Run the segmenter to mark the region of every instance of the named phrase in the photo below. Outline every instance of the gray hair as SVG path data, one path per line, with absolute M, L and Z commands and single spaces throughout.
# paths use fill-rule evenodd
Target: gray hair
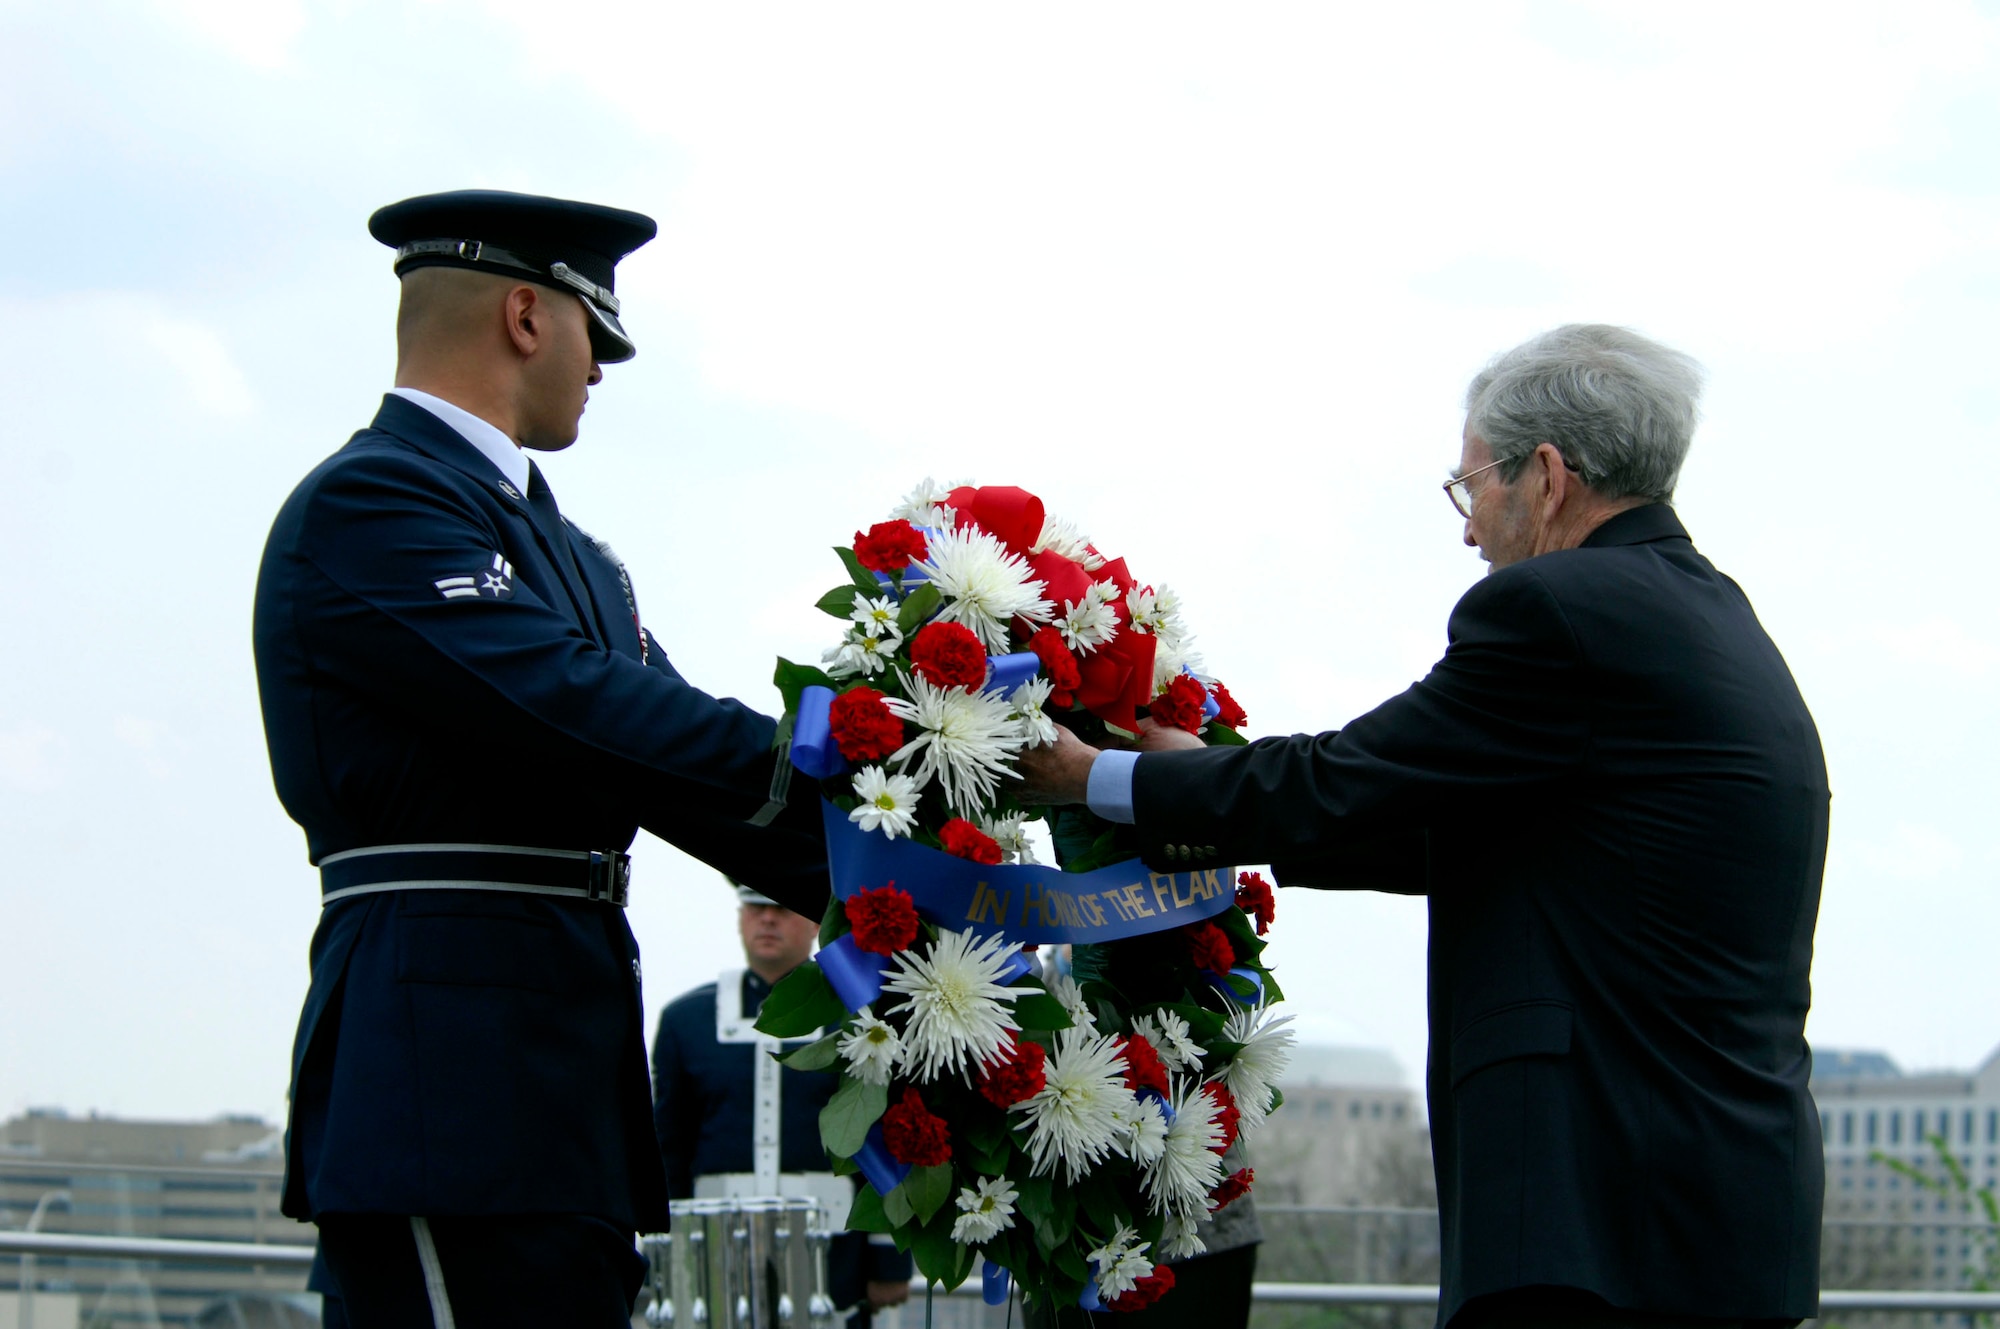
M 1538 444 L 1553 444 L 1588 486 L 1609 498 L 1637 496 L 1670 501 L 1694 431 L 1704 370 L 1693 359 L 1621 327 L 1573 323 L 1557 328 L 1495 357 L 1469 384 L 1465 401 L 1468 431 L 1486 441 L 1505 481 L 1515 480 Z

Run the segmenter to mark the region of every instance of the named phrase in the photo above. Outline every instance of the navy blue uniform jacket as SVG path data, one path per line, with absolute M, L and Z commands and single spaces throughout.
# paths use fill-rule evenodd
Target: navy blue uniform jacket
M 1149 861 L 1271 862 L 1286 885 L 1387 888 L 1430 897 L 1429 1097 L 1443 1232 L 1442 1324 L 1481 1295 L 1535 1287 L 1576 1288 L 1628 1309 L 1699 1316 L 1790 1319 L 1816 1314 L 1823 1163 L 1803 1029 L 1830 804 L 1818 733 L 1785 664 L 1738 587 L 1697 552 L 1671 509 L 1659 504 L 1616 515 L 1579 547 L 1499 569 L 1465 594 L 1451 617 L 1448 652 L 1423 681 L 1338 732 L 1141 758 L 1133 772 L 1136 824 Z
M 460 435 L 421 407 L 390 395 L 372 424 L 304 479 L 281 509 L 266 546 L 256 592 L 254 646 L 268 744 L 279 798 L 305 831 L 311 860 L 354 847 L 417 843 L 474 843 L 584 850 L 626 849 L 641 826 L 796 909 L 817 916 L 828 894 L 815 791 L 807 786 L 772 827 L 748 826 L 771 788 L 774 721 L 686 683 L 640 626 L 619 568 L 548 505 L 539 513 Z M 284 1212 L 304 1220 L 329 1211 L 429 1215 L 584 1213 L 644 1231 L 666 1228 L 666 1188 L 652 1134 L 636 943 L 620 909 L 602 903 L 490 892 L 434 890 L 363 895 L 329 905 L 311 944 L 312 978 L 294 1049 Z M 443 593 L 483 582 L 499 561 L 509 595 Z

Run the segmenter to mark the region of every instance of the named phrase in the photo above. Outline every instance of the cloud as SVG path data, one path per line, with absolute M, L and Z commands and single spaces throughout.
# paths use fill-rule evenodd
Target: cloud
M 1863 841 L 1853 846 L 1851 852 L 1862 865 L 1880 875 L 1902 881 L 1926 880 L 1943 876 L 1957 869 L 1965 862 L 1965 852 L 1958 842 L 1934 827 L 1905 821 L 1897 823 L 1889 840 Z
M 1984 676 L 2000 659 L 2000 647 L 1974 636 L 1957 620 L 1941 617 L 1935 617 L 1912 624 L 1880 627 L 1871 635 L 1901 662 L 1941 669 L 1966 679 Z
M 93 383 L 116 385 L 118 396 L 149 396 L 153 416 L 160 417 L 163 401 L 178 397 L 205 416 L 237 420 L 253 413 L 257 402 L 250 381 L 225 339 L 213 324 L 172 310 L 164 297 L 139 292 L 106 291 L 60 297 L 0 298 L 0 353 L 29 370 L 22 378 L 52 379 L 75 371 L 74 347 L 90 346 L 89 372 Z M 35 362 L 52 359 L 55 367 L 46 369 Z
M 54 729 L 40 725 L 30 725 L 16 729 L 0 731 L 0 783 L 24 792 L 41 792 L 56 788 L 64 782 L 67 751 L 67 740 Z
M 260 69 L 277 69 L 289 64 L 308 17 L 303 0 L 156 0 L 155 8 L 170 20 L 179 22 L 241 62 Z

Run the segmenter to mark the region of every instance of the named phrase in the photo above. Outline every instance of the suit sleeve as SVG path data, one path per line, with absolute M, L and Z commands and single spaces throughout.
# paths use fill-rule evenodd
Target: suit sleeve
M 674 1006 L 662 1010 L 653 1053 L 654 1102 L 653 1107 L 655 1133 L 667 1177 L 669 1198 L 690 1198 L 693 1193 L 692 1163 L 700 1123 L 694 1118 L 698 1099 L 687 1079 L 674 1019 Z
M 1165 868 L 1236 862 L 1270 862 L 1287 882 L 1311 886 L 1416 889 L 1425 827 L 1438 818 L 1463 814 L 1495 799 L 1546 788 L 1583 770 L 1590 749 L 1585 701 L 1577 695 L 1581 657 L 1560 605 L 1527 563 L 1495 573 L 1466 594 L 1452 615 L 1447 653 L 1423 680 L 1338 732 L 1266 739 L 1245 747 L 1148 754 L 1134 767 L 1134 806 L 1142 853 L 1149 863 Z
M 735 700 L 713 698 L 674 674 L 597 645 L 517 577 L 509 599 L 445 598 L 434 583 L 440 578 L 488 566 L 502 544 L 489 516 L 411 459 L 386 452 L 354 457 L 323 475 L 302 516 L 296 547 L 311 611 L 295 618 L 315 667 L 385 704 L 433 723 L 507 741 L 564 763 L 579 763 L 613 779 L 651 783 L 644 797 L 663 803 L 691 789 L 705 791 L 710 808 L 742 820 L 762 805 L 773 767 L 774 721 Z

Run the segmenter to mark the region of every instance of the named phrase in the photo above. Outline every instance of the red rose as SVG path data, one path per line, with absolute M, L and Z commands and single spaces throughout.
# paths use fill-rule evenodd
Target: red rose
M 1022 1040 L 1009 1030 L 1010 1045 L 1001 1060 L 981 1066 L 977 1072 L 978 1090 L 989 1102 L 1004 1109 L 1026 1100 L 1042 1090 L 1046 1083 L 1046 1050 L 1036 1042 Z
M 1149 711 L 1155 722 L 1161 725 L 1180 728 L 1191 733 L 1199 733 L 1205 719 L 1206 692 L 1201 683 L 1190 675 L 1183 673 L 1175 676 L 1164 691 L 1149 703 Z
M 898 1161 L 913 1166 L 932 1166 L 946 1163 L 951 1157 L 948 1125 L 945 1120 L 929 1111 L 915 1087 L 905 1087 L 900 1101 L 885 1112 L 882 1118 L 884 1141 L 892 1157 Z
M 1218 974 L 1226 974 L 1234 967 L 1236 958 L 1232 947 L 1225 933 L 1213 923 L 1202 922 L 1190 925 L 1182 930 L 1188 941 L 1192 963 L 1198 968 Z
M 1243 872 L 1239 876 L 1235 901 L 1237 906 L 1255 919 L 1257 936 L 1264 936 L 1275 918 L 1274 894 L 1270 885 L 1258 872 Z
M 1217 1106 L 1215 1122 L 1223 1131 L 1223 1139 L 1210 1149 L 1219 1155 L 1225 1153 L 1236 1141 L 1240 1132 L 1240 1110 L 1231 1091 L 1219 1081 L 1213 1081 L 1203 1086 L 1202 1092 L 1208 1095 Z
M 1068 709 L 1075 704 L 1075 692 L 1081 685 L 1081 675 L 1077 661 L 1056 628 L 1044 626 L 1029 639 L 1028 646 L 1040 659 L 1043 672 L 1052 684 L 1050 703 L 1057 708 Z
M 1120 1037 L 1126 1068 L 1124 1086 L 1133 1093 L 1149 1087 L 1164 1096 L 1168 1093 L 1167 1071 L 1165 1065 L 1149 1041 L 1139 1034 Z
M 1211 1193 L 1215 1209 L 1219 1210 L 1249 1192 L 1254 1181 L 1254 1170 L 1246 1166 L 1222 1181 Z
M 875 761 L 888 757 L 902 746 L 904 735 L 903 722 L 885 706 L 883 693 L 865 686 L 857 686 L 838 696 L 831 705 L 829 718 L 832 734 L 842 756 L 851 762 Z
M 892 576 L 900 575 L 912 561 L 924 559 L 928 551 L 926 537 L 906 520 L 898 519 L 873 525 L 865 534 L 857 531 L 854 538 L 854 551 L 858 562 L 868 570 Z
M 932 622 L 918 631 L 911 642 L 910 655 L 914 671 L 935 686 L 942 688 L 957 687 L 973 688 L 984 684 L 987 670 L 986 653 L 977 635 L 958 622 Z
M 892 881 L 883 887 L 858 891 L 845 901 L 846 914 L 853 932 L 856 946 L 863 951 L 886 956 L 908 948 L 915 942 L 920 927 L 912 896 L 896 887 Z
M 1111 1309 L 1120 1312 L 1133 1312 L 1150 1307 L 1175 1286 L 1175 1276 L 1171 1266 L 1157 1263 L 1149 1274 L 1136 1280 L 1134 1287 L 1107 1303 Z
M 939 837 L 945 851 L 951 855 L 979 863 L 993 865 L 1001 864 L 1003 855 L 1000 845 L 972 823 L 962 818 L 953 818 L 940 829 Z
M 1241 728 L 1247 721 L 1247 714 L 1235 700 L 1223 684 L 1218 681 L 1209 685 L 1210 694 L 1218 704 L 1219 710 L 1215 718 L 1216 722 L 1233 730 Z

